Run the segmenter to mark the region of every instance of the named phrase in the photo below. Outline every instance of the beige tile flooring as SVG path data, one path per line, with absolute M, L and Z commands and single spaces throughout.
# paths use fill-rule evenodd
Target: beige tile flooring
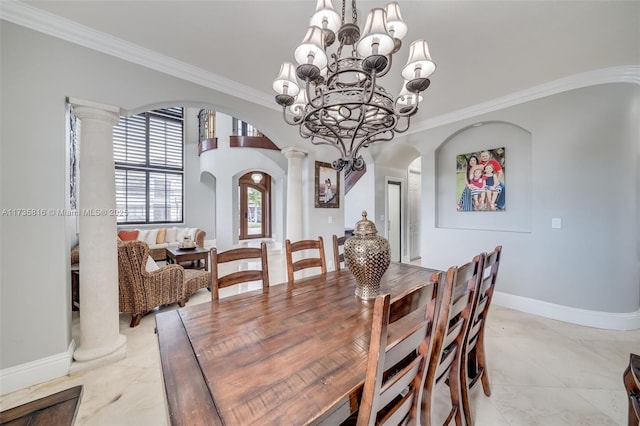
M 520 425 L 626 425 L 627 401 L 622 383 L 622 375 L 631 352 L 640 353 L 640 331 L 608 331 L 573 325 L 511 310 L 493 305 L 487 324 L 486 339 L 492 395 L 487 398 L 478 385 L 471 392 L 472 410 L 476 426 Z M 85 386 L 75 425 L 167 425 L 168 421 L 156 335 L 154 334 L 155 312 L 144 317 L 137 328 L 128 328 L 130 317 L 120 316 L 120 332 L 127 336 L 127 356 L 124 360 L 69 377 L 65 377 L 10 393 L 0 398 L 0 409 L 4 410 L 78 384 Z M 283 256 L 274 250 L 270 255 L 271 283 L 277 283 L 285 281 Z M 448 390 L 444 384 L 434 394 L 435 418 L 448 411 Z M 210 301 L 210 292 L 201 289 L 187 305 Z M 164 311 L 178 308 L 170 305 L 159 310 Z M 74 313 L 74 332 L 77 328 L 78 318 Z

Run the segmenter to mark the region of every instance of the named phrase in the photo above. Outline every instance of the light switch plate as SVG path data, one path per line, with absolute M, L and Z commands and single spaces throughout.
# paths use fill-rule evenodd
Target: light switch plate
M 561 218 L 552 218 L 551 225 L 552 228 L 556 229 L 560 229 L 562 226 L 562 222 Z

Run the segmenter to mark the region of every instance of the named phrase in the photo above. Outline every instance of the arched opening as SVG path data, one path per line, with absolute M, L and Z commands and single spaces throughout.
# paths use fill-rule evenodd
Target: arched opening
M 270 216 L 271 208 L 271 176 L 263 172 L 257 171 L 250 171 L 240 177 L 239 182 L 240 223 L 239 236 L 239 240 L 257 238 L 271 238 L 271 220 Z

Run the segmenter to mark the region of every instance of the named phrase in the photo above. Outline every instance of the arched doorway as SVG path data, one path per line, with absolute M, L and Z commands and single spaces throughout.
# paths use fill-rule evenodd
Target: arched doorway
M 271 221 L 270 217 L 271 207 L 271 178 L 268 174 L 258 171 L 251 171 L 240 177 L 239 182 L 240 218 L 240 222 L 239 239 L 264 238 L 271 238 Z

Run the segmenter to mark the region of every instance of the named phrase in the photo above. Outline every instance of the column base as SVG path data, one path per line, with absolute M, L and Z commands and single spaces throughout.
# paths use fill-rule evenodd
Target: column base
M 122 335 L 119 335 L 114 348 L 104 349 L 98 351 L 95 349 L 87 350 L 80 347 L 74 352 L 74 360 L 71 365 L 69 374 L 72 375 L 99 367 L 100 366 L 112 363 L 126 358 L 126 336 Z

